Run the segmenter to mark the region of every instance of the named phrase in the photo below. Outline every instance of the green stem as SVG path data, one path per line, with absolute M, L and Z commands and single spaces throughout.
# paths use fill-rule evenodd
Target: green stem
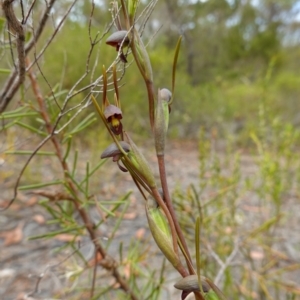
M 169 225 L 171 230 L 173 244 L 173 248 L 177 256 L 178 256 L 178 251 L 177 236 L 175 228 L 174 223 L 170 214 L 170 213 L 167 208 L 156 187 L 151 189 L 152 191 L 153 196 L 157 202 L 158 204 L 163 210 L 168 220 Z
M 154 94 L 154 86 L 152 78 L 151 78 L 146 74 L 148 74 L 143 67 L 140 62 L 140 56 L 136 47 L 135 36 L 139 41 L 141 43 L 143 42 L 140 40 L 139 33 L 133 28 L 132 32 L 131 45 L 132 55 L 133 53 L 134 58 L 142 76 L 143 76 L 147 90 L 149 106 L 149 112 L 150 124 L 152 131 L 154 127 L 154 99 L 155 101 Z
M 168 221 L 171 231 L 173 246 L 174 251 L 178 258 L 180 259 L 179 257 L 177 240 L 177 236 L 175 226 L 169 211 L 159 193 L 156 187 L 155 188 L 151 188 L 153 196 L 157 202 L 158 204 L 163 210 L 168 220 Z M 177 268 L 177 269 L 182 276 L 184 277 L 188 276 L 188 272 L 185 269 L 181 263 L 180 264 Z
M 166 205 L 169 211 L 175 226 L 176 231 L 180 242 L 181 242 L 183 248 L 186 256 L 186 260 L 190 275 L 195 274 L 195 272 L 192 266 L 190 253 L 189 252 L 185 239 L 183 234 L 176 216 L 175 212 L 170 196 L 168 188 L 168 185 L 166 177 L 166 171 L 165 166 L 164 155 L 157 155 L 159 169 L 161 182 L 162 187 Z

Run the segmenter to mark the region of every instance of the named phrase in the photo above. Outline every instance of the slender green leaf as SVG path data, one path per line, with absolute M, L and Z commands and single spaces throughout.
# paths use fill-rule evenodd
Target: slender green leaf
M 5 154 L 24 155 L 32 155 L 33 152 L 31 151 L 22 150 L 18 150 L 16 151 L 6 151 Z M 39 151 L 35 153 L 35 155 L 46 156 L 56 156 L 56 153 L 47 151 Z
M 85 118 L 76 126 L 73 129 L 69 134 L 71 134 L 71 135 L 78 132 L 87 127 L 87 123 L 89 125 L 91 124 L 91 120 L 93 122 L 97 120 L 95 117 L 95 113 L 93 112 L 91 113 Z
M 16 124 L 31 131 L 32 132 L 33 132 L 42 136 L 46 137 L 48 134 L 45 132 L 41 131 L 36 128 L 32 126 L 18 121 Z
M 108 250 L 110 245 L 113 241 L 114 236 L 117 230 L 121 224 L 122 221 L 125 213 L 127 210 L 129 206 L 129 201 L 128 201 L 123 204 L 125 204 L 123 209 L 115 224 L 111 234 L 110 237 L 110 238 L 107 243 L 105 248 L 107 249 L 105 250 Z
M 6 69 L 0 68 L 0 73 L 5 74 L 10 74 L 11 72 L 11 70 L 10 69 Z
M 96 166 L 92 169 L 88 176 L 87 176 L 81 181 L 79 185 L 82 186 L 88 179 L 88 177 L 91 177 L 104 163 L 108 160 L 106 159 L 102 160 L 100 160 Z
M 3 29 L 6 22 L 6 18 L 2 17 L 0 17 L 0 31 L 1 33 Z
M 0 119 L 12 119 L 24 117 L 29 117 L 38 115 L 38 113 L 36 112 L 15 112 L 11 113 L 3 113 L 0 117 Z
M 21 186 L 17 189 L 19 190 L 27 190 L 41 188 L 43 187 L 57 185 L 65 183 L 61 180 L 57 180 L 55 181 L 43 183 L 34 184 Z
M 84 194 L 85 194 L 85 193 L 84 189 L 80 186 L 78 182 L 75 178 L 74 175 L 76 174 L 71 174 L 68 172 L 66 173 L 67 175 L 72 181 L 80 191 Z
M 74 159 L 73 161 L 72 174 L 71 176 L 74 177 L 76 172 L 77 165 L 78 155 L 78 151 L 76 148 Z
M 65 154 L 63 158 L 63 162 L 64 160 L 65 162 L 68 157 L 70 152 L 72 141 L 73 136 L 71 135 L 69 135 L 66 140 L 67 140 L 68 144 L 67 142 L 67 148 Z
M 57 236 L 57 235 L 66 233 L 75 232 L 75 233 L 79 230 L 85 229 L 84 228 L 84 226 L 75 226 L 77 227 L 72 227 L 63 229 L 61 230 L 50 232 L 45 233 L 40 235 L 32 236 L 27 239 L 32 240 L 34 240 L 44 238 L 51 238 Z M 74 235 L 74 240 L 76 239 L 77 235 L 78 234 Z
M 177 62 L 180 49 L 181 42 L 182 38 L 182 36 L 180 36 L 177 43 L 175 50 L 174 61 L 173 61 L 172 78 L 172 97 L 170 101 L 169 100 L 169 105 L 171 105 L 173 101 L 174 97 L 175 88 L 176 70 Z
M 89 167 L 90 165 L 88 161 L 86 164 L 86 180 L 87 178 L 86 182 L 85 193 L 86 197 L 88 197 L 89 191 Z M 80 187 L 80 182 L 79 185 Z
M 200 246 L 200 242 L 201 226 L 200 217 L 198 216 L 196 220 L 195 231 L 195 239 L 196 257 L 196 261 L 197 271 L 198 281 L 201 293 L 203 294 L 203 290 L 201 280 L 201 265 Z

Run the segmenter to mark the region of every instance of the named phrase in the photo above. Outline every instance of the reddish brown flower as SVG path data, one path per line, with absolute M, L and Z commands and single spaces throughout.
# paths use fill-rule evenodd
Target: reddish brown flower
M 129 45 L 130 40 L 129 40 L 128 36 L 128 32 L 124 30 L 119 30 L 121 31 L 118 31 L 109 36 L 107 40 L 106 39 L 106 44 L 116 48 L 116 51 L 120 52 L 119 51 L 121 46 L 120 59 L 125 63 L 127 63 L 127 60 L 125 55 L 123 52 L 123 48 Z
M 120 165 L 119 162 L 123 154 L 115 143 L 113 143 L 106 148 L 101 155 L 101 159 L 105 158 L 112 157 L 114 162 L 117 162 L 119 169 L 124 172 L 127 172 L 127 169 Z M 127 153 L 129 152 L 131 148 L 129 144 L 123 141 L 119 141 L 120 145 L 125 152 Z
M 107 121 L 107 122 L 111 124 L 111 128 L 114 134 L 118 135 L 122 133 L 122 124 L 120 120 L 122 119 L 122 113 L 121 109 L 114 105 L 109 105 L 105 108 L 104 113 L 105 117 Z

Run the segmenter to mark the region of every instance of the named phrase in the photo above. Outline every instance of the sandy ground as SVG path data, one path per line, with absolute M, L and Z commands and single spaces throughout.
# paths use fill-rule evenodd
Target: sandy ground
M 62 291 L 65 285 L 71 286 L 68 272 L 77 265 L 72 259 L 70 250 L 59 252 L 55 251 L 69 240 L 69 235 L 61 235 L 53 239 L 28 240 L 30 236 L 40 235 L 51 230 L 58 230 L 58 225 L 49 223 L 51 216 L 37 203 L 41 198 L 26 192 L 20 192 L 18 198 L 8 210 L 0 213 L 0 298 L 4 300 L 27 299 L 52 299 L 55 295 L 60 294 L 59 299 L 78 299 L 71 295 L 66 296 Z M 98 176 L 99 184 L 93 185 L 93 191 L 98 199 L 111 199 L 128 191 L 133 190 L 130 200 L 131 204 L 122 224 L 116 234 L 111 252 L 117 256 L 118 250 L 118 244 L 122 241 L 127 248 L 132 237 L 140 238 L 140 235 L 149 243 L 149 236 L 142 199 L 128 174 L 120 172 L 115 164 L 111 162 L 106 162 L 105 172 Z M 197 186 L 199 180 L 198 143 L 190 141 L 185 142 L 172 142 L 168 149 L 166 158 L 168 175 L 171 191 L 179 187 L 184 189 L 192 183 Z M 277 230 L 278 238 L 277 251 L 285 255 L 284 261 L 287 265 L 300 262 L 300 235 L 298 230 L 300 222 L 299 214 L 292 214 L 291 210 L 300 212 L 299 196 L 295 195 L 291 192 L 284 198 L 285 204 L 282 213 L 287 213 L 290 219 L 282 228 Z M 6 204 L 11 197 L 15 176 L 20 167 L 16 162 L 2 161 L 0 172 L 12 172 L 5 181 L 0 183 L 0 203 L 2 207 Z M 249 218 L 255 218 L 258 197 L 245 192 L 241 209 L 247 212 Z M 241 154 L 241 167 L 242 177 L 254 175 L 257 169 L 252 157 Z M 170 271 L 164 299 L 179 299 L 179 293 L 170 292 L 177 274 Z M 82 238 L 80 250 L 87 260 L 91 260 L 93 256 L 93 249 L 88 239 Z M 45 160 L 42 164 L 44 173 L 37 175 L 45 178 L 53 178 L 51 162 Z M 300 290 L 300 272 L 296 269 L 287 279 L 297 284 Z M 109 234 L 112 223 L 108 222 L 100 228 L 104 238 Z M 146 157 L 154 166 L 156 157 L 146 149 Z M 95 220 L 100 217 L 95 209 L 91 214 Z M 161 255 L 157 252 L 159 259 L 150 266 L 161 264 Z M 153 252 L 157 251 L 155 245 L 151 245 Z M 31 297 L 27 295 L 35 291 Z M 154 173 L 158 173 L 156 168 Z M 259 251 L 255 254 L 259 256 Z

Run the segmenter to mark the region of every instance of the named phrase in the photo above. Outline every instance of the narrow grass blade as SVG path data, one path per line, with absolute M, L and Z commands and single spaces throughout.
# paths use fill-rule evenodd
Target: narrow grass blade
M 54 181 L 45 183 L 41 183 L 28 185 L 21 186 L 17 189 L 20 190 L 27 190 L 41 188 L 43 187 L 56 185 L 63 184 L 64 182 L 60 180 L 56 180 L 58 181 Z

